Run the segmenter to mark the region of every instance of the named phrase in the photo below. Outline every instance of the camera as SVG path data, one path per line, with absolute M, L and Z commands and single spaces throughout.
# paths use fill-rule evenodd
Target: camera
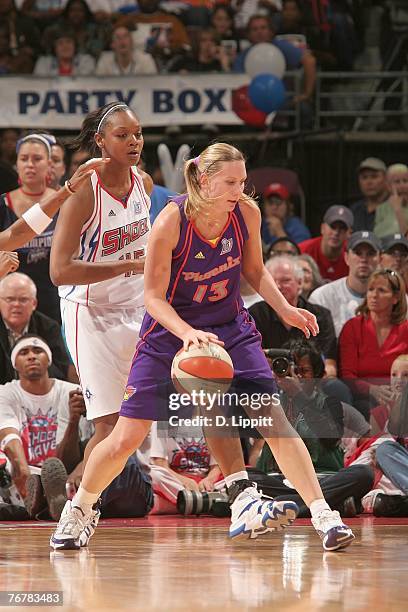
M 187 515 L 212 514 L 214 516 L 230 516 L 230 510 L 227 493 L 218 491 L 208 492 L 195 491 L 184 489 L 179 492 L 177 498 L 177 509 L 180 514 Z
M 295 363 L 294 358 L 290 350 L 286 349 L 274 349 L 264 349 L 263 351 L 266 357 L 271 358 L 271 365 L 272 371 L 279 377 L 290 376 L 292 367 Z

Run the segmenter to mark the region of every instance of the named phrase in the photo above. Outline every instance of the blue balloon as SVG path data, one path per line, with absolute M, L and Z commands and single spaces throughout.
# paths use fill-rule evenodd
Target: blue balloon
M 279 110 L 285 102 L 286 98 L 286 91 L 281 79 L 271 74 L 259 74 L 253 78 L 249 86 L 248 93 L 250 99 L 252 103 L 257 109 L 269 114 L 270 113 Z

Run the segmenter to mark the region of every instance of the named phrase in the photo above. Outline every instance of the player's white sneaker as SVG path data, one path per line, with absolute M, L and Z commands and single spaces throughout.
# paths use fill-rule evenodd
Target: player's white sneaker
M 318 534 L 322 540 L 324 550 L 329 551 L 334 551 L 346 547 L 351 544 L 355 537 L 351 529 L 342 522 L 339 512 L 326 509 L 320 512 L 316 517 L 311 519 L 311 521 Z
M 281 530 L 292 524 L 296 517 L 299 509 L 294 501 L 275 501 L 270 498 L 263 497 L 261 492 L 257 490 L 256 484 L 248 480 L 242 480 L 234 483 L 228 488 L 229 498 L 231 503 L 231 523 L 229 531 L 229 536 L 235 539 L 239 538 L 254 539 L 260 536 L 274 531 Z
M 92 510 L 86 515 L 80 507 L 72 505 L 72 500 L 67 500 L 56 529 L 50 539 L 50 546 L 55 549 L 78 549 L 82 546 L 86 546 L 91 536 L 94 532 L 96 526 L 91 526 L 93 520 L 100 510 Z M 87 531 L 84 536 L 82 535 L 89 526 L 91 528 Z
M 86 525 L 79 538 L 81 548 L 82 547 L 86 547 L 88 544 L 90 539 L 94 534 L 99 521 L 101 515 L 100 506 L 99 500 L 94 507 L 92 513 L 92 517 L 89 523 Z

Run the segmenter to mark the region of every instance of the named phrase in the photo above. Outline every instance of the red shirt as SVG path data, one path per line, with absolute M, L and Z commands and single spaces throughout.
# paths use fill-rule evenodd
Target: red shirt
M 339 377 L 343 379 L 358 379 L 354 386 L 357 391 L 363 394 L 368 392 L 369 383 L 361 379 L 374 379 L 371 384 L 389 384 L 390 373 L 392 363 L 399 355 L 408 353 L 408 321 L 393 326 L 381 347 L 379 347 L 375 328 L 372 318 L 359 315 L 346 322 L 340 334 L 338 346 L 339 360 Z
M 298 244 L 299 247 L 302 253 L 308 254 L 316 261 L 322 277 L 327 280 L 333 281 L 344 277 L 348 275 L 349 269 L 344 260 L 344 255 L 346 248 L 346 243 L 343 244 L 341 255 L 336 260 L 329 260 L 323 253 L 321 248 L 322 236 L 306 240 Z

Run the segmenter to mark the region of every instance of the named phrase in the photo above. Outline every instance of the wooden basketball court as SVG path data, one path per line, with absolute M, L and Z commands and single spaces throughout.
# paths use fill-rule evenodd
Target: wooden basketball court
M 64 610 L 104 610 L 185 611 L 210 609 L 215 610 L 339 610 L 343 611 L 408 610 L 408 521 L 404 519 L 353 519 L 346 521 L 355 529 L 356 542 L 342 553 L 323 553 L 320 540 L 307 520 L 299 520 L 283 534 L 273 534 L 269 538 L 235 544 L 225 537 L 229 521 L 222 519 L 165 516 L 142 519 L 102 521 L 88 549 L 77 551 L 53 552 L 47 543 L 54 523 L 0 523 L 0 591 L 62 591 Z M 51 609 L 40 604 L 36 609 Z

